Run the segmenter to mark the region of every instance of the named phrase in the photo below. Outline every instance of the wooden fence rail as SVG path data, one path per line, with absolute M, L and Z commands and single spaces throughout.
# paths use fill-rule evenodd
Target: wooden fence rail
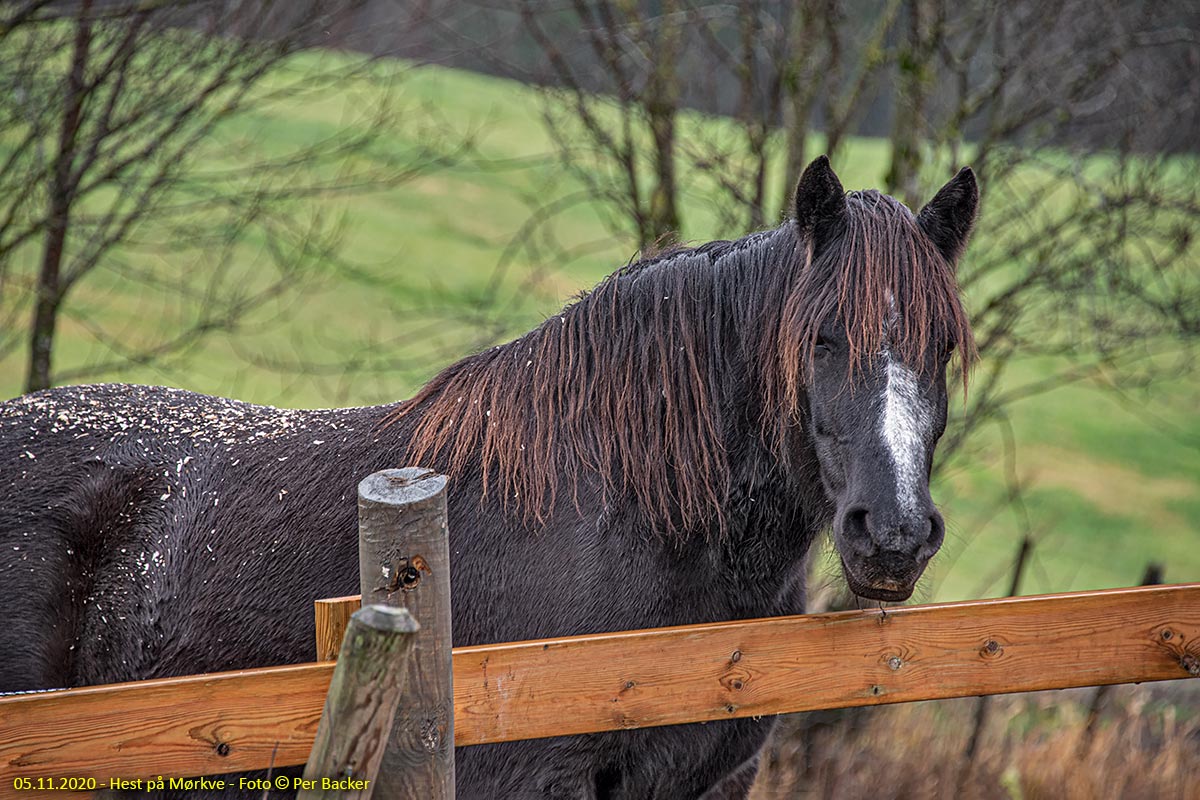
M 898 608 L 698 625 L 453 649 L 454 743 L 464 745 L 830 708 L 1060 688 L 1200 677 L 1200 583 Z M 334 666 L 330 662 L 0 697 L 0 797 L 13 796 L 13 778 L 194 776 L 305 763 L 312 745 Z

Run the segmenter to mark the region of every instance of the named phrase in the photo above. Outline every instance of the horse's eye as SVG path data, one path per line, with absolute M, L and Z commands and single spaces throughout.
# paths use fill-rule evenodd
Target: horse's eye
M 813 352 L 815 357 L 819 358 L 823 358 L 831 354 L 832 351 L 827 341 L 822 338 L 818 338 L 814 345 Z
M 948 362 L 954 353 L 956 348 L 956 343 L 953 341 L 948 341 L 943 346 L 941 356 L 941 361 L 944 363 Z

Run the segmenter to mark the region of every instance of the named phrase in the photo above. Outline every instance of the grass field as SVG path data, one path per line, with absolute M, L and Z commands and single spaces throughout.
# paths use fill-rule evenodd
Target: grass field
M 579 190 L 554 161 L 540 121 L 537 93 L 521 84 L 451 70 L 426 68 L 410 73 L 404 89 L 413 120 L 435 108 L 447 140 L 471 131 L 480 155 L 469 164 L 441 169 L 395 188 L 333 198 L 330 206 L 342 214 L 344 253 L 354 268 L 354 279 L 328 265 L 314 268 L 311 287 L 262 310 L 238 337 L 218 336 L 166 365 L 107 371 L 93 379 L 162 383 L 264 403 L 298 406 L 346 405 L 402 398 L 473 341 L 472 310 L 477 307 L 514 232 L 526 221 L 533 202 Z M 1081 384 L 1021 402 L 1015 409 L 1016 470 L 1026 487 L 1026 510 L 1038 542 L 1021 590 L 1028 593 L 1135 584 L 1148 560 L 1162 561 L 1170 581 L 1200 580 L 1200 380 L 1193 376 L 1168 381 L 1127 397 Z M 934 496 L 943 504 L 950 534 L 923 590 L 925 599 L 952 599 L 1004 593 L 1019 529 L 1017 513 L 999 502 L 1006 489 L 998 439 L 985 438 L 982 457 L 941 479 Z M 580 256 L 531 283 L 518 259 L 499 283 L 510 329 L 533 324 L 632 256 L 630 244 L 610 238 L 593 204 L 572 205 L 557 218 L 555 230 L 567 246 L 583 246 Z M 327 135 L 373 97 L 370 87 L 361 91 L 274 103 L 225 127 L 202 157 L 218 169 Z M 109 355 L 79 320 L 99 320 L 133 342 L 180 323 L 185 311 L 156 308 L 156 295 L 112 273 L 99 274 L 78 289 L 62 327 L 56 366 L 71 370 Z M 887 165 L 883 141 L 853 140 L 839 167 L 847 189 L 878 185 Z M 204 259 L 204 252 L 190 253 L 186 264 L 145 246 L 118 256 L 171 279 Z M 713 239 L 713 219 L 698 188 L 685 197 L 685 240 Z M 20 392 L 25 354 L 19 350 L 0 362 L 0 397 Z M 253 362 L 305 359 L 323 365 L 316 374 L 298 375 Z M 397 153 L 411 152 L 431 132 L 401 128 L 391 143 Z M 238 249 L 246 280 L 253 281 L 261 253 L 252 239 Z M 336 367 L 347 356 L 390 367 L 347 375 Z M 1050 364 L 1019 363 L 1014 377 L 1035 377 Z M 30 249 L 20 255 L 26 277 L 37 253 Z M 721 125 L 721 121 L 690 120 L 688 124 Z

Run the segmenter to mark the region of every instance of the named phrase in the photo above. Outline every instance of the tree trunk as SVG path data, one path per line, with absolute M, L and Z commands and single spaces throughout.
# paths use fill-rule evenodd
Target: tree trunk
M 817 41 L 816 37 L 817 17 L 812 0 L 798 4 L 794 10 L 789 35 L 790 63 L 785 67 L 784 90 L 786 100 L 783 107 L 786 154 L 785 178 L 780 206 L 783 216 L 789 216 L 792 210 L 794 185 L 807 163 L 807 140 L 811 116 L 819 84 L 815 69 Z
M 62 120 L 53 177 L 49 194 L 49 209 L 42 262 L 38 277 L 34 314 L 31 326 L 29 365 L 25 393 L 50 388 L 53 347 L 58 314 L 66 289 L 60 277 L 77 177 L 72 171 L 85 93 L 85 76 L 92 41 L 91 0 L 84 0 L 80 7 L 72 56 L 67 77 Z
M 832 162 L 839 151 L 845 128 L 843 115 L 839 114 L 839 93 L 842 92 L 843 48 L 841 28 L 844 11 L 839 0 L 825 0 L 819 10 L 822 20 L 823 45 L 826 49 L 826 60 L 823 66 L 824 99 L 825 154 Z
M 747 199 L 748 211 L 747 228 L 757 230 L 764 226 L 766 216 L 765 205 L 765 184 L 767 168 L 767 155 L 765 148 L 768 133 L 765 109 L 761 108 L 761 85 L 756 63 L 756 47 L 762 37 L 761 24 L 762 10 L 756 2 L 743 7 L 740 26 L 742 62 L 739 66 L 741 89 L 741 114 L 749 156 L 753 159 L 754 168 L 752 176 L 753 186 Z
M 648 80 L 644 105 L 654 142 L 653 164 L 655 182 L 650 195 L 650 206 L 642 236 L 642 248 L 653 244 L 667 234 L 677 232 L 680 227 L 677 184 L 675 168 L 675 120 L 679 102 L 678 65 L 683 30 L 677 18 L 679 7 L 678 0 L 665 0 L 662 10 L 660 32 L 651 74 Z
M 907 41 L 901 52 L 898 65 L 899 73 L 897 101 L 892 138 L 892 160 L 886 179 L 887 189 L 913 207 L 920 201 L 920 170 L 922 163 L 921 144 L 925 121 L 925 108 L 931 82 L 931 64 L 930 29 L 933 15 L 932 0 L 913 0 L 909 5 Z

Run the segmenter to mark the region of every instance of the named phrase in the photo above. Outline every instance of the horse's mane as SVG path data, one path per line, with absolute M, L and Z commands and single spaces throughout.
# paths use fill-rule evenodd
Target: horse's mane
M 479 471 L 485 492 L 500 491 L 505 507 L 520 507 L 529 519 L 542 520 L 553 505 L 561 485 L 578 497 L 580 475 L 597 475 L 603 492 L 633 492 L 641 509 L 669 530 L 686 530 L 722 519 L 722 509 L 730 490 L 726 413 L 757 407 L 762 431 L 773 447 L 796 421 L 818 327 L 833 312 L 844 320 L 855 366 L 884 348 L 884 321 L 896 306 L 903 310 L 901 322 L 891 330 L 887 344 L 915 365 L 934 340 L 956 340 L 965 374 L 973 351 L 968 323 L 958 297 L 953 268 L 919 230 L 911 213 L 898 202 L 876 192 L 850 193 L 845 228 L 814 261 L 794 222 L 732 242 L 719 241 L 692 248 L 676 248 L 626 265 L 525 336 L 461 360 L 439 374 L 393 414 L 392 421 L 415 417 L 407 454 L 411 463 L 434 467 L 453 476 Z

